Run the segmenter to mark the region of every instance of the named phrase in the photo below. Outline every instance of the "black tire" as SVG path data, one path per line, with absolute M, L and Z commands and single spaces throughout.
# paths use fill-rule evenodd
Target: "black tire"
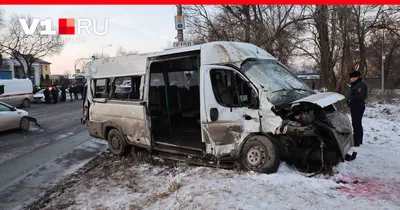
M 30 100 L 26 99 L 24 99 L 21 105 L 23 108 L 27 108 L 30 107 Z
M 28 131 L 30 127 L 30 120 L 26 117 L 22 117 L 19 123 L 19 129 L 22 131 Z
M 108 134 L 107 139 L 109 148 L 112 154 L 119 156 L 124 156 L 127 154 L 128 148 L 128 147 L 125 140 L 121 134 L 117 129 L 112 129 Z
M 240 158 L 241 164 L 243 169 L 257 172 L 262 173 L 266 173 L 268 174 L 277 172 L 280 164 L 280 155 L 279 150 L 277 145 L 274 141 L 267 137 L 263 136 L 255 136 L 247 140 L 242 149 Z

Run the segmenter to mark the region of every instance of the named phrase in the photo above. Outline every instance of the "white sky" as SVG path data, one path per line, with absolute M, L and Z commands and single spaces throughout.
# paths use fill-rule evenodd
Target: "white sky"
M 82 43 L 70 42 L 66 44 L 62 52 L 58 55 L 42 58 L 52 63 L 51 68 L 52 74 L 62 74 L 67 71 L 71 74 L 74 70 L 74 63 L 76 59 L 84 57 L 89 57 L 94 53 L 101 53 L 103 47 L 111 44 L 113 46 L 104 48 L 104 53 L 114 57 L 118 48 L 121 45 L 126 51 L 136 50 L 142 53 L 157 51 L 165 49 L 170 43 L 175 41 L 176 33 L 174 22 L 174 17 L 176 14 L 176 8 L 174 5 L 164 6 L 136 6 L 131 5 L 115 6 L 43 6 L 2 6 L 7 20 L 12 13 L 21 14 L 29 14 L 34 17 L 43 19 L 48 18 L 53 18 L 53 25 L 58 26 L 58 18 L 83 18 L 96 19 L 99 31 L 103 30 L 105 19 L 109 19 L 109 29 L 107 34 L 103 36 L 91 35 L 84 34 L 80 36 L 85 38 L 86 42 Z M 78 37 L 76 36 L 66 35 L 65 37 Z M 77 24 L 75 20 L 75 28 Z

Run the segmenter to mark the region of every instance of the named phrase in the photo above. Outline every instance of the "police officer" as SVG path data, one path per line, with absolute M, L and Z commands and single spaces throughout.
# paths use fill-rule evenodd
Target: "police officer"
M 365 101 L 367 98 L 368 93 L 368 89 L 362 80 L 360 71 L 354 71 L 349 74 L 351 83 L 349 85 L 348 96 L 347 103 L 350 109 L 352 121 L 353 130 L 354 144 L 356 147 L 360 146 L 363 142 L 363 136 L 362 117 L 365 110 Z
M 51 102 L 51 92 L 49 86 L 46 86 L 46 87 L 43 93 L 45 98 L 45 102 L 46 104 L 50 104 Z

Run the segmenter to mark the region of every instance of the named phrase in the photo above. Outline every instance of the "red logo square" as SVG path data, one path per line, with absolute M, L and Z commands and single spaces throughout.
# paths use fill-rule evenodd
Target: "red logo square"
M 60 36 L 61 35 L 74 35 L 75 33 L 75 24 L 74 18 L 59 18 L 59 25 L 58 27 Z

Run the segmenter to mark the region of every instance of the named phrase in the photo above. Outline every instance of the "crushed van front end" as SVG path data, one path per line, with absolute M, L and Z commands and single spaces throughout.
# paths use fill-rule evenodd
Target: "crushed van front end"
M 347 153 L 353 145 L 353 139 L 351 122 L 345 113 L 337 110 L 332 104 L 344 98 L 342 95 L 335 93 L 324 93 L 312 95 L 303 99 L 295 101 L 279 108 L 273 107 L 273 112 L 282 118 L 282 124 L 275 129 L 275 136 L 281 145 L 281 150 L 282 158 L 289 163 L 305 169 L 315 169 L 324 166 L 332 166 L 344 161 Z

